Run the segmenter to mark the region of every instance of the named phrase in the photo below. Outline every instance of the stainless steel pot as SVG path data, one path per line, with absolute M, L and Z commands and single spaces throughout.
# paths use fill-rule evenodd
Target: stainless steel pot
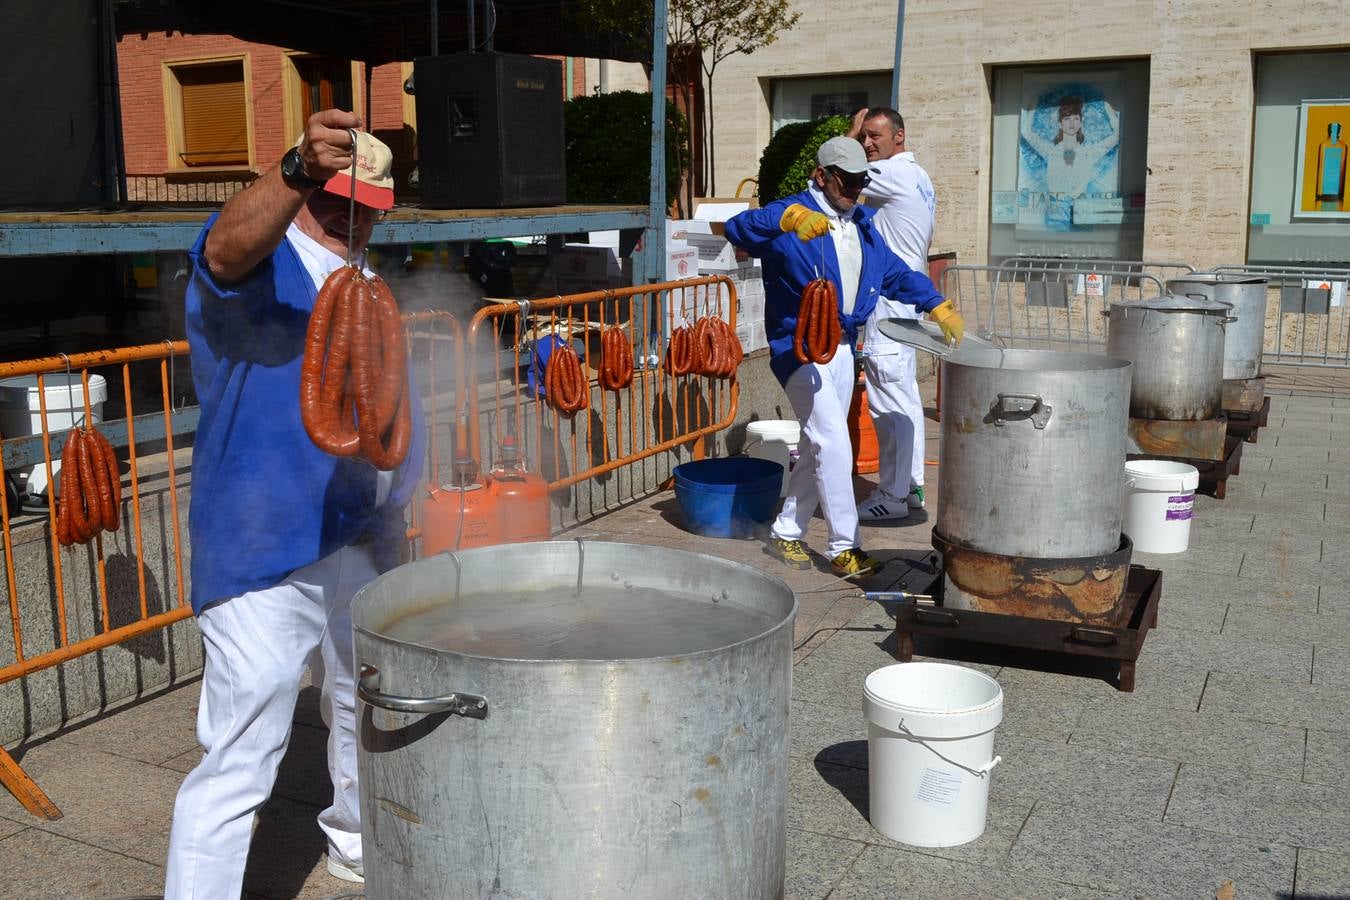
M 1225 325 L 1234 322 L 1229 306 L 1198 294 L 1189 296 L 1169 295 L 1148 300 L 1112 302 L 1108 311 L 1109 322 L 1106 355 L 1128 359 L 1134 364 L 1130 397 L 1130 415 L 1135 418 L 1180 421 L 1196 421 L 1214 418 L 1221 410 L 1225 336 Z
M 363 588 L 354 602 L 355 651 L 360 670 L 358 718 L 364 862 L 368 897 L 777 897 L 784 891 L 790 673 L 796 598 L 783 581 L 725 559 L 652 546 L 575 541 L 515 544 L 440 555 L 395 569 Z
M 1268 280 L 1264 278 L 1238 275 L 1201 273 L 1166 280 L 1166 289 L 1169 294 L 1181 295 L 1200 294 L 1211 300 L 1229 303 L 1236 321 L 1226 326 L 1224 338 L 1223 380 L 1249 379 L 1259 375 L 1264 345 L 1266 320 Z
M 986 553 L 1039 558 L 1088 557 L 1116 551 L 1120 540 L 1121 502 L 1120 481 L 1124 463 L 1130 363 L 1098 354 L 996 349 L 959 351 L 941 361 L 941 467 L 936 530 L 946 539 Z

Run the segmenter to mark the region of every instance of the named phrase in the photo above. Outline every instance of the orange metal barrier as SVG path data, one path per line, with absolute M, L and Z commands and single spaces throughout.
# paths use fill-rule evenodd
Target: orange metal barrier
M 725 382 L 694 375 L 673 377 L 661 365 L 665 338 L 673 328 L 706 315 L 721 315 L 734 330 L 737 303 L 734 284 L 728 277 L 716 276 L 528 301 L 501 303 L 480 309 L 470 323 L 468 338 L 473 362 L 468 381 L 468 451 L 481 470 L 483 444 L 480 428 L 484 406 L 495 424 L 491 448 L 504 433 L 519 438 L 528 468 L 543 474 L 552 489 L 563 488 L 692 442 L 695 459 L 703 456 L 703 439 L 733 424 L 740 389 L 734 376 Z M 531 397 L 528 380 L 535 342 L 556 335 L 576 346 L 589 380 L 591 406 L 570 420 L 540 400 L 543 373 L 536 370 L 537 394 Z M 632 385 L 618 393 L 601 389 L 595 380 L 601 364 L 600 334 L 615 324 L 625 329 L 637 357 Z
M 448 312 L 430 311 L 406 315 L 407 339 L 420 376 L 428 430 L 429 483 L 440 484 L 442 433 L 453 441 L 454 454 L 482 459 L 480 424 L 486 414 L 497 433 L 519 436 L 528 466 L 546 475 L 551 490 L 565 487 L 690 443 L 696 458 L 703 456 L 703 441 L 735 420 L 739 390 L 735 377 L 724 382 L 695 375 L 671 377 L 660 364 L 669 331 L 704 315 L 721 315 L 735 329 L 736 297 L 732 280 L 719 276 L 484 307 L 475 316 L 467 332 Z M 38 517 L 22 516 L 12 523 L 8 502 L 0 505 L 13 653 L 0 655 L 1 684 L 148 633 L 192 616 L 184 579 L 184 544 L 179 524 L 178 471 L 174 456 L 175 435 L 194 432 L 197 408 L 176 409 L 173 363 L 188 356 L 186 341 L 163 343 L 0 364 L 0 378 L 36 375 L 41 435 L 9 440 L 12 445 L 27 440 L 28 458 L 44 467 L 49 486 L 68 431 L 49 428 L 45 377 L 61 373 L 77 374 L 85 422 L 93 421 L 89 379 L 92 369 L 105 369 L 110 387 L 119 381 L 126 415 L 98 424 L 129 467 L 130 490 L 124 495 L 127 553 L 134 553 L 139 604 L 128 622 L 113 624 L 103 534 L 87 545 L 60 546 L 56 538 L 56 503 Z M 592 379 L 600 364 L 600 334 L 612 324 L 625 328 L 637 357 L 632 385 L 620 392 L 605 391 L 591 381 L 591 408 L 570 421 L 529 393 L 528 376 L 535 340 L 555 334 L 581 346 L 580 356 Z M 167 493 L 173 590 L 160 609 L 152 609 L 147 584 L 138 444 L 157 439 L 160 424 L 167 458 Z M 35 528 L 41 523 L 49 553 L 55 622 L 24 623 L 12 528 Z M 55 820 L 63 814 L 12 757 L 0 746 L 0 781 L 33 815 Z M 92 635 L 73 634 L 68 620 L 83 597 L 70 593 L 81 562 L 93 569 L 88 591 L 98 622 Z M 158 412 L 137 414 L 134 398 L 145 395 L 132 375 L 158 363 Z M 25 646 L 25 637 L 43 633 L 51 628 L 50 646 Z M 420 535 L 420 504 L 413 503 L 409 540 Z M 41 440 L 40 464 L 32 442 Z M 0 435 L 0 454 L 5 454 L 6 438 Z
M 46 540 L 49 544 L 56 624 L 51 647 L 31 653 L 25 647 L 9 503 L 0 504 L 13 650 L 13 660 L 0 659 L 0 684 L 169 625 L 193 614 L 184 589 L 182 536 L 179 527 L 178 475 L 174 457 L 174 399 L 171 395 L 174 357 L 188 354 L 186 341 L 165 343 L 0 364 L 0 378 L 35 374 L 41 425 L 40 435 L 49 497 L 54 498 L 53 459 L 59 459 L 66 432 L 54 433 L 49 429 L 45 376 L 61 373 L 79 376 L 85 422 L 92 422 L 89 377 L 91 368 L 110 368 L 108 384 L 121 380 L 126 415 L 123 422 L 104 422 L 99 427 L 106 435 L 114 431 L 113 445 L 126 448 L 130 470 L 130 490 L 123 503 L 131 506 L 131 515 L 123 517 L 130 528 L 136 560 L 140 610 L 131 622 L 114 626 L 109 606 L 109 591 L 102 533 L 90 544 L 62 548 L 56 540 L 56 503 L 49 501 L 46 513 Z M 176 593 L 163 611 L 151 612 L 147 591 L 141 509 L 142 498 L 138 460 L 132 364 L 158 362 L 164 440 L 168 463 L 168 487 Z M 92 553 L 99 620 L 95 635 L 72 639 L 68 619 L 72 611 L 62 564 L 68 562 L 72 568 Z M 0 747 L 0 780 L 31 813 L 49 819 L 61 818 L 61 812 L 4 749 Z M 0 453 L 5 439 L 0 436 Z

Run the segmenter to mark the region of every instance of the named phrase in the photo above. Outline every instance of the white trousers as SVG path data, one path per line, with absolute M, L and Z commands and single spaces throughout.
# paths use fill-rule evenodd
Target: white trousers
M 787 496 L 772 529 L 773 536 L 787 540 L 801 540 L 818 506 L 822 509 L 829 535 L 827 552 L 831 558 L 847 550 L 860 546 L 858 520 L 852 481 L 853 452 L 848 432 L 847 419 L 854 387 L 854 364 L 851 349 L 845 341 L 828 364 L 804 364 L 789 377 L 784 389 L 802 430 L 798 444 L 799 459 L 789 475 Z
M 898 342 L 892 342 L 896 352 L 885 351 L 885 355 L 869 355 L 863 359 L 869 409 L 877 439 L 879 459 L 879 478 L 877 491 L 883 496 L 899 500 L 907 496 L 911 487 L 924 485 L 925 443 L 925 420 L 916 380 L 915 350 Z
M 239 898 L 256 813 L 270 795 L 279 764 L 286 751 L 302 676 L 308 665 L 321 689 L 321 712 L 329 729 L 328 766 L 334 789 L 333 803 L 317 820 L 332 846 L 349 862 L 362 861 L 355 728 L 354 654 L 350 608 L 354 593 L 378 574 L 367 548 L 348 547 L 295 572 L 283 583 L 208 606 L 197 618 L 206 649 L 196 734 L 206 754 L 181 785 L 174 808 L 166 880 L 166 898 Z

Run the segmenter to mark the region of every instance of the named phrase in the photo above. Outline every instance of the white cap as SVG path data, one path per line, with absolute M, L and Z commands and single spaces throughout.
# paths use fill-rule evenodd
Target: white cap
M 824 142 L 820 147 L 817 153 L 818 164 L 823 167 L 835 167 L 845 172 L 856 174 L 877 170 L 870 169 L 863 147 L 857 140 L 844 136 L 836 136 Z

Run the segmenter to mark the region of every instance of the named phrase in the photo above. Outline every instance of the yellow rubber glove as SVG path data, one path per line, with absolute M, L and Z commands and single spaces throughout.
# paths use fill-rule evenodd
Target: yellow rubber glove
M 947 343 L 952 346 L 959 345 L 964 335 L 964 321 L 950 300 L 946 300 L 941 304 L 928 312 L 929 316 L 939 327 Z
M 810 209 L 802 204 L 792 204 L 784 212 L 780 220 L 780 229 L 785 232 L 795 231 L 798 238 L 802 241 L 808 241 L 827 233 L 830 227 L 829 218 L 822 213 Z

